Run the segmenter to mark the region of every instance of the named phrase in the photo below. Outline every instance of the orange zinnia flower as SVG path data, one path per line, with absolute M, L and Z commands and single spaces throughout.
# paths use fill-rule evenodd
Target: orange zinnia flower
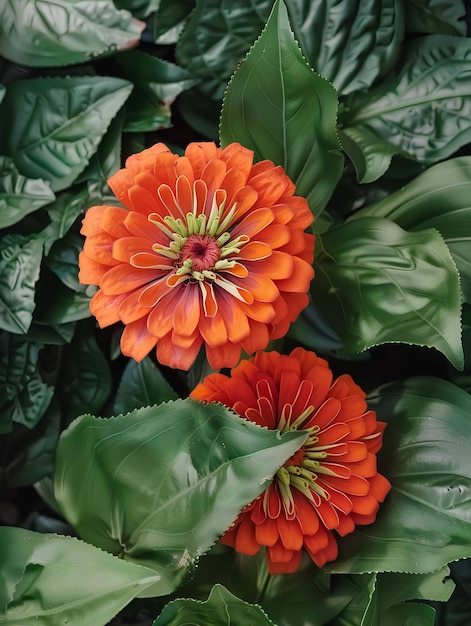
M 236 142 L 221 150 L 213 142 L 190 143 L 183 157 L 176 156 L 162 142 L 127 159 L 126 166 L 108 180 L 110 187 L 125 207 L 95 206 L 87 211 L 81 232 L 87 237 L 79 259 L 81 283 L 99 286 L 89 306 L 102 328 L 120 320 L 126 325 L 121 338 L 121 352 L 139 361 L 157 344 L 157 358 L 163 364 L 186 370 L 190 367 L 203 343 L 212 369 L 235 366 L 243 349 L 249 354 L 266 347 L 269 341 L 285 335 L 291 323 L 308 303 L 308 291 L 313 272 L 314 236 L 304 232 L 314 219 L 305 199 L 293 195 L 296 188 L 282 168 L 269 161 L 253 162 L 253 153 Z
M 382 446 L 382 434 L 386 424 L 376 420 L 376 414 L 367 408 L 365 394 L 347 374 L 334 379 L 326 361 L 301 348 L 297 348 L 288 355 L 282 355 L 277 352 L 259 352 L 252 358 L 241 362 L 231 373 L 230 377 L 220 374 L 211 374 L 189 394 L 196 400 L 221 402 L 249 420 L 265 427 L 283 432 L 296 429 L 304 430 L 310 433 L 305 443 L 277 472 L 272 483 L 260 496 L 244 509 L 230 529 L 220 540 L 243 554 L 254 555 L 265 545 L 269 573 L 292 573 L 299 567 L 303 546 L 319 567 L 337 557 L 338 549 L 333 530 L 343 536 L 353 531 L 356 524 L 370 524 L 375 520 L 378 509 L 391 487 L 389 480 L 377 473 L 376 453 Z

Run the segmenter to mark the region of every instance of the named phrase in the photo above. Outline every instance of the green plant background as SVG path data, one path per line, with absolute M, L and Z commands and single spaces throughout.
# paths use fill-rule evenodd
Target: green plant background
M 281 626 L 393 626 L 407 622 L 423 626 L 467 626 L 471 621 L 471 400 L 471 12 L 461 0 L 151 0 L 0 0 L 0 615 L 0 625 L 109 624 L 277 624 Z M 262 556 L 239 556 L 215 542 L 241 509 L 262 490 L 281 464 L 302 444 L 303 435 L 278 436 L 247 424 L 222 407 L 208 411 L 185 398 L 209 368 L 201 357 L 187 374 L 160 366 L 151 354 L 138 364 L 119 352 L 120 325 L 100 331 L 87 308 L 95 289 L 78 284 L 77 259 L 83 243 L 79 224 L 89 206 L 118 203 L 105 183 L 129 155 L 161 140 L 179 154 L 193 140 L 238 141 L 254 151 L 256 161 L 267 158 L 284 167 L 315 214 L 316 256 L 310 303 L 276 347 L 283 351 L 300 344 L 327 357 L 336 373 L 350 372 L 368 393 L 371 406 L 388 425 L 378 464 L 394 486 L 374 525 L 362 528 L 340 542 L 340 559 L 320 570 L 305 561 L 296 575 L 268 577 Z M 103 457 L 99 451 L 108 436 L 113 443 Z M 176 498 L 184 487 L 189 497 Z

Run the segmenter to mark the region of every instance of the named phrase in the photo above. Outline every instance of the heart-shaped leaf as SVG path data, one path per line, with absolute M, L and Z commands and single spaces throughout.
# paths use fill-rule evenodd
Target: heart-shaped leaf
M 131 413 L 104 420 L 86 414 L 78 419 L 62 434 L 58 447 L 55 477 L 55 496 L 64 516 L 82 538 L 125 559 L 158 569 L 167 593 L 173 591 L 186 572 L 232 523 L 242 509 L 266 488 L 275 472 L 302 444 L 307 436 L 302 431 L 280 435 L 278 431 L 265 430 L 237 416 L 222 405 L 211 404 L 205 405 L 187 399 L 135 410 Z

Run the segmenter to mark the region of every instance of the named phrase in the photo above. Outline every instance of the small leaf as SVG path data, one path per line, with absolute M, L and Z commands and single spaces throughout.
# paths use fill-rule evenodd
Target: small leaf
M 296 194 L 306 197 L 313 212 L 318 215 L 326 205 L 342 173 L 343 161 L 336 132 L 337 98 L 335 90 L 330 83 L 310 68 L 293 37 L 285 5 L 277 0 L 264 30 L 231 80 L 226 91 L 221 117 L 220 130 L 221 145 L 225 146 L 234 140 L 255 151 L 255 160 L 270 159 L 277 165 L 282 165 L 296 186 Z
M 155 572 L 141 566 L 123 561 L 75 538 L 51 534 L 42 534 L 20 528 L 0 527 L 0 538 L 2 546 L 0 561 L 2 576 L 0 582 L 0 624 L 7 626 L 55 626 L 61 624 L 92 624 L 96 626 L 105 626 L 122 608 L 142 591 L 151 585 L 158 585 L 159 576 Z
M 16 168 L 12 159 L 0 156 L 0 228 L 6 228 L 18 222 L 25 216 L 51 202 L 55 199 L 55 195 L 51 189 L 49 183 L 40 179 L 33 179 L 27 178 L 21 175 Z
M 393 192 L 376 204 L 363 208 L 354 215 L 353 219 L 364 216 L 384 217 L 394 221 L 404 229 L 415 231 L 434 227 L 442 234 L 460 273 L 461 285 L 465 302 L 471 302 L 471 258 L 469 252 L 471 248 L 471 157 L 465 156 L 456 158 L 434 165 L 397 191 Z
M 136 410 L 126 415 L 102 420 L 87 414 L 77 419 L 61 436 L 58 447 L 55 475 L 55 496 L 64 516 L 82 538 L 127 560 L 155 568 L 162 576 L 161 593 L 171 593 L 181 581 L 186 572 L 232 523 L 242 509 L 266 488 L 277 469 L 301 446 L 307 436 L 302 432 L 281 434 L 257 426 L 237 416 L 222 405 L 211 404 L 205 405 L 186 399 Z
M 378 418 L 389 422 L 385 432 L 383 447 L 379 455 L 379 470 L 392 482 L 392 489 L 379 511 L 375 523 L 367 527 L 356 527 L 355 532 L 339 541 L 339 559 L 325 567 L 331 572 L 358 573 L 385 571 L 421 574 L 433 572 L 454 560 L 471 556 L 469 533 L 471 518 L 471 474 L 469 460 L 471 441 L 469 418 L 471 411 L 471 396 L 448 381 L 432 377 L 416 377 L 385 385 L 368 398 L 369 406 L 376 411 Z
M 471 39 L 442 35 L 431 35 L 413 39 L 403 50 L 403 66 L 397 74 L 368 92 L 352 94 L 346 101 L 341 120 L 342 129 L 357 146 L 358 150 L 365 151 L 365 161 L 368 168 L 368 152 L 372 134 L 376 137 L 375 152 L 379 151 L 382 144 L 387 155 L 392 150 L 397 154 L 425 163 L 433 163 L 449 156 L 471 141 L 471 97 L 469 87 L 469 74 L 471 70 Z M 379 172 L 373 170 L 364 174 L 362 178 L 371 182 Z
M 19 334 L 25 334 L 31 325 L 35 304 L 35 285 L 39 277 L 43 248 L 43 237 L 39 235 L 22 236 L 18 235 L 7 235 L 0 242 L 0 329 Z
M 461 0 L 410 0 L 404 4 L 406 29 L 412 33 L 436 33 L 466 36 L 466 23 L 465 18 L 466 14 L 465 3 Z
M 464 357 L 461 342 L 461 298 L 458 272 L 447 247 L 439 233 L 431 229 L 410 233 L 403 230 L 392 221 L 375 217 L 364 217 L 332 228 L 322 235 L 316 262 L 316 274 L 312 296 L 322 315 L 341 339 L 346 353 L 361 352 L 375 345 L 391 342 L 399 342 L 434 347 L 442 352 L 457 369 L 462 369 Z
M 100 76 L 74 76 L 19 80 L 8 86 L 6 97 L 0 108 L 1 113 L 11 121 L 4 129 L 4 142 L 16 165 L 22 174 L 31 178 L 42 178 L 49 181 L 53 190 L 57 191 L 69 187 L 83 170 L 96 150 L 111 121 L 129 96 L 132 86 L 122 79 Z M 21 116 L 15 113 L 21 109 Z
M 358 130 L 355 126 L 338 130 L 342 147 L 352 162 L 354 166 L 358 183 L 364 184 L 374 182 L 379 178 L 389 169 L 392 158 L 396 152 L 395 148 L 387 145 L 373 133 L 365 129 Z
M 135 19 L 128 11 L 118 11 L 111 0 L 55 0 L 51 2 L 47 0 L 0 0 L 0 13 L 2 17 L 0 24 L 0 54 L 14 63 L 36 67 L 62 66 L 83 63 L 96 57 L 114 53 L 119 49 L 124 49 L 137 44 L 145 24 Z
M 4 332 L 0 332 L 0 433 L 10 432 L 13 422 L 22 424 L 31 430 L 40 420 L 50 403 L 54 391 L 52 387 L 43 382 L 37 368 L 38 355 L 41 345 L 33 342 L 27 341 L 22 337 Z
M 153 362 L 150 357 L 146 357 L 143 361 L 137 362 L 131 359 L 127 363 L 117 390 L 113 407 L 114 414 L 126 413 L 143 406 L 148 406 L 172 400 L 176 400 L 178 396 L 173 390 L 163 376 L 161 372 Z
M 192 599 L 177 599 L 166 605 L 158 618 L 153 622 L 152 626 L 187 626 L 191 624 L 211 624 L 211 626 L 243 626 L 249 624 L 253 626 L 275 626 L 260 607 L 243 601 L 231 593 L 223 585 L 217 584 L 211 590 L 208 599 L 204 602 Z

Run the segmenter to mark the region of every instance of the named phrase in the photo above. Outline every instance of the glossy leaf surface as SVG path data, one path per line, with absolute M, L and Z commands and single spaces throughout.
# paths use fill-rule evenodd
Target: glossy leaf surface
M 53 388 L 42 380 L 37 367 L 38 355 L 41 345 L 33 342 L 25 341 L 22 337 L 6 332 L 0 332 L 0 433 L 5 433 L 11 430 L 13 422 L 22 424 L 30 430 L 36 425 L 44 414 L 51 400 L 53 393 Z
M 6 148 L 22 174 L 31 178 L 42 178 L 49 181 L 54 192 L 69 187 L 85 167 L 96 150 L 111 121 L 128 97 L 132 88 L 128 82 L 117 78 L 97 76 L 42 78 L 16 81 L 8 87 L 6 96 L 0 107 L 0 113 L 12 121 L 4 130 Z
M 343 161 L 336 132 L 337 95 L 332 85 L 309 67 L 293 37 L 285 5 L 278 0 L 275 5 L 265 28 L 245 59 L 232 78 L 225 95 L 220 124 L 220 136 L 223 147 L 233 141 L 237 141 L 254 151 L 255 160 L 270 159 L 277 165 L 282 165 L 296 186 L 296 193 L 306 198 L 315 215 L 319 214 L 325 206 L 342 173 Z
M 462 0 L 410 0 L 404 5 L 405 13 L 405 21 L 407 30 L 413 33 L 437 33 L 455 35 L 466 35 L 466 23 L 464 18 L 466 13 L 465 4 Z
M 166 605 L 160 616 L 153 622 L 153 626 L 184 626 L 190 624 L 210 624 L 214 626 L 243 626 L 249 624 L 253 626 L 274 626 L 272 622 L 260 607 L 245 602 L 235 596 L 219 583 L 212 588 L 208 598 L 205 602 L 191 599 L 178 599 Z
M 117 390 L 113 407 L 113 412 L 116 414 L 129 412 L 140 407 L 153 405 L 172 400 L 176 400 L 178 396 L 173 390 L 165 379 L 161 372 L 149 356 L 138 363 L 131 358 L 125 368 Z
M 38 0 L 34 2 L 27 0 L 0 0 L 0 13 L 2 17 L 0 24 L 0 55 L 16 63 L 36 67 L 60 66 L 83 63 L 101 55 L 110 54 L 137 44 L 145 24 L 133 18 L 129 12 L 117 10 L 112 0 Z
M 471 156 L 465 156 L 456 158 L 434 165 L 403 187 L 377 203 L 362 209 L 356 213 L 354 217 L 368 216 L 383 217 L 392 220 L 404 229 L 414 231 L 435 227 L 442 235 L 450 251 L 460 273 L 461 285 L 465 301 L 471 303 L 471 260 L 469 252 L 471 248 Z
M 24 236 L 18 235 L 6 235 L 0 242 L 0 328 L 13 333 L 25 334 L 31 325 L 35 304 L 35 285 L 39 277 L 40 268 L 43 251 L 43 237 L 39 235 Z
M 111 618 L 142 590 L 151 585 L 158 585 L 159 577 L 155 572 L 141 566 L 123 561 L 93 546 L 74 538 L 50 534 L 41 534 L 20 528 L 0 527 L 0 539 L 2 546 L 0 557 L 2 576 L 0 580 L 0 624 L 7 626 L 57 626 L 65 624 L 92 624 L 96 626 L 105 626 Z
M 471 67 L 471 39 L 441 35 L 429 35 L 410 42 L 403 52 L 403 63 L 399 73 L 369 92 L 353 94 L 347 101 L 341 121 L 342 129 L 356 145 L 357 149 L 366 153 L 364 160 L 368 166 L 368 155 L 371 150 L 370 134 L 376 135 L 378 147 L 382 143 L 386 151 L 393 149 L 395 153 L 426 163 L 433 163 L 448 157 L 471 140 L 471 97 L 469 89 L 469 74 Z M 375 179 L 372 171 L 367 170 L 362 179 L 369 182 Z M 355 163 L 355 153 L 349 150 L 349 155 Z M 361 160 L 357 169 L 364 167 Z
M 293 432 L 282 436 L 276 431 L 265 430 L 236 416 L 223 405 L 205 405 L 186 399 L 136 410 L 126 415 L 103 420 L 87 415 L 76 420 L 62 435 L 59 443 L 55 476 L 55 496 L 65 517 L 82 538 L 128 560 L 156 568 L 163 577 L 166 593 L 173 591 L 186 572 L 232 523 L 242 508 L 266 488 L 275 472 L 304 442 L 305 434 Z
M 406 232 L 393 222 L 384 218 L 364 217 L 332 228 L 323 235 L 316 263 L 316 279 L 313 284 L 313 296 L 328 323 L 343 341 L 344 351 L 354 353 L 382 343 L 398 342 L 435 347 L 443 353 L 457 369 L 463 368 L 460 319 L 461 301 L 458 272 L 447 247 L 439 233 L 431 229 L 413 233 Z
M 378 418 L 389 422 L 384 437 L 383 447 L 379 455 L 379 469 L 392 482 L 392 490 L 380 509 L 374 525 L 356 528 L 355 532 L 339 541 L 340 552 L 338 560 L 327 566 L 328 571 L 356 573 L 386 571 L 422 574 L 435 571 L 455 559 L 471 556 L 469 533 L 471 518 L 471 472 L 469 458 L 471 439 L 469 424 L 471 401 L 470 395 L 451 383 L 435 377 L 416 377 L 385 385 L 368 398 L 369 406 L 376 411 Z
M 12 159 L 5 157 L 0 157 L 0 228 L 5 228 L 18 222 L 24 217 L 30 213 L 53 201 L 55 196 L 49 185 L 46 181 L 39 179 L 30 179 L 21 175 L 16 168 Z
M 367 89 L 382 76 L 388 76 L 398 55 L 404 32 L 404 19 L 402 2 L 395 0 L 286 0 L 294 32 L 302 50 L 312 66 L 323 76 L 331 81 L 340 94 L 346 95 L 355 91 Z

